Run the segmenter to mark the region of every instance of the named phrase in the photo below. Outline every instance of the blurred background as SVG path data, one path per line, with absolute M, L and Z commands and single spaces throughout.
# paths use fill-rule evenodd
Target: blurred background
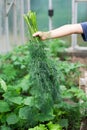
M 23 15 L 29 11 L 30 10 L 35 11 L 37 15 L 37 19 L 38 27 L 39 30 L 45 31 L 49 30 L 49 18 L 48 14 L 49 4 L 49 0 L 0 0 L 0 53 L 4 53 L 10 50 L 16 46 L 25 43 L 27 39 L 27 30 L 26 25 L 24 21 Z M 52 3 L 52 8 L 54 12 L 54 14 L 52 18 L 52 29 L 56 28 L 65 24 L 73 23 L 72 22 L 72 0 L 53 0 Z M 87 2 L 79 2 L 77 12 L 77 22 L 80 22 L 87 21 Z M 62 38 L 62 39 L 66 41 L 70 44 L 71 44 L 71 38 L 69 35 L 68 37 Z M 83 43 L 82 37 L 78 36 L 78 43 L 82 45 Z M 84 45 L 85 47 L 85 42 Z

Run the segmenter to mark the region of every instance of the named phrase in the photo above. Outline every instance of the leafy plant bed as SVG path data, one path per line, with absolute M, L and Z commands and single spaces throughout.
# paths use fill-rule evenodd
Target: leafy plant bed
M 68 61 L 57 61 L 53 60 L 56 64 L 58 76 L 59 85 L 62 99 L 60 103 L 59 101 L 58 104 L 53 105 L 52 108 L 48 105 L 48 100 L 46 100 L 47 102 L 47 106 L 42 110 L 46 111 L 45 115 L 43 114 L 42 116 L 40 109 L 37 108 L 41 107 L 41 109 L 42 109 L 41 105 L 46 98 L 44 99 L 43 94 L 42 96 L 43 98 L 39 103 L 34 101 L 35 97 L 33 94 L 31 97 L 30 89 L 31 83 L 29 77 L 30 79 L 30 73 L 28 72 L 29 66 L 28 68 L 29 62 L 28 43 L 24 46 L 16 48 L 13 52 L 4 56 L 0 56 L 0 62 L 1 60 L 0 67 L 0 73 L 1 71 L 0 78 L 0 107 L 0 116 L 1 114 L 0 121 L 1 127 L 0 129 L 2 130 L 6 129 L 10 130 L 22 130 L 31 129 L 29 128 L 35 129 L 41 127 L 47 129 L 47 124 L 51 121 L 54 127 L 56 127 L 56 123 L 58 125 L 64 129 L 71 130 L 76 129 L 74 130 L 79 130 L 82 118 L 86 116 L 84 112 L 80 113 L 79 109 L 84 110 L 86 107 L 86 99 L 85 95 L 82 91 L 78 89 L 78 84 L 76 81 L 76 77 L 79 78 L 80 72 L 78 71 L 81 66 L 81 64 L 66 62 Z M 22 76 L 13 75 L 15 74 L 13 72 L 11 76 L 9 72 L 12 72 L 12 68 L 9 68 L 9 71 L 4 71 L 4 69 L 8 70 L 8 66 L 13 65 L 13 70 L 18 74 Z M 81 104 L 79 104 L 78 99 L 79 98 L 85 101 Z M 36 93 L 41 91 L 36 91 L 36 84 L 34 90 L 33 88 L 33 93 L 38 94 Z M 66 98 L 70 99 L 68 103 L 62 100 Z M 22 55 L 22 59 L 26 62 L 22 62 L 22 60 L 19 60 L 20 55 Z M 14 77 L 14 81 L 13 78 L 9 78 L 9 76 Z M 72 102 L 76 103 L 73 106 Z M 45 125 L 43 126 L 39 125 L 41 124 Z M 7 66 L 4 67 L 4 65 L 8 65 Z M 25 67 L 20 67 L 23 65 Z M 8 76 L 4 77 L 8 74 Z M 52 129 L 51 127 L 50 130 Z

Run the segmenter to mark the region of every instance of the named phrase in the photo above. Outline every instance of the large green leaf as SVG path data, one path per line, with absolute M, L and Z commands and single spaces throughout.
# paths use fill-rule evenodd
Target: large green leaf
M 7 90 L 7 88 L 6 84 L 4 80 L 0 78 L 0 84 L 1 88 L 5 91 Z
M 19 114 L 19 118 L 26 121 L 28 124 L 28 126 L 31 126 L 29 127 L 33 126 L 38 123 L 39 119 L 38 121 L 39 112 L 37 108 L 33 107 L 26 106 L 21 108 L 20 107 Z
M 15 124 L 18 122 L 18 118 L 16 114 L 14 113 L 10 113 L 7 117 L 6 122 L 7 120 L 8 125 Z
M 34 97 L 28 97 L 24 99 L 24 103 L 25 105 L 34 106 L 35 104 Z
M 17 97 L 10 97 L 9 101 L 10 101 L 16 104 L 21 105 L 23 101 L 23 97 L 19 96 Z
M 54 115 L 52 114 L 46 113 L 42 113 L 40 114 L 39 115 L 38 120 L 42 122 L 49 121 L 54 119 Z
M 29 107 L 22 107 L 24 108 L 20 108 L 19 113 L 19 117 L 22 119 L 27 119 L 29 114 Z
M 7 102 L 0 100 L 0 111 L 1 113 L 10 111 L 10 108 Z
M 23 91 L 26 92 L 28 91 L 29 87 L 29 76 L 30 78 L 29 74 L 25 76 L 24 76 L 20 83 L 19 82 L 20 89 L 21 87 Z
M 48 130 L 45 126 L 45 125 L 40 124 L 40 125 L 33 128 L 27 129 L 30 130 Z
M 58 124 L 54 124 L 51 122 L 50 121 L 47 125 L 49 130 L 62 130 L 62 127 Z
M 8 81 L 9 82 L 10 82 L 15 79 L 16 74 L 16 70 L 13 65 L 14 64 L 5 64 L 7 65 L 3 65 L 3 71 L 4 79 Z
M 10 127 L 8 127 L 4 125 L 0 127 L 0 130 L 11 130 Z

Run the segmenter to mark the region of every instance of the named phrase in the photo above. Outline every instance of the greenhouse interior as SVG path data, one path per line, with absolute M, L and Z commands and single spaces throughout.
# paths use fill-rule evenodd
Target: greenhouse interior
M 0 130 L 87 130 L 87 21 L 87 0 L 0 0 Z

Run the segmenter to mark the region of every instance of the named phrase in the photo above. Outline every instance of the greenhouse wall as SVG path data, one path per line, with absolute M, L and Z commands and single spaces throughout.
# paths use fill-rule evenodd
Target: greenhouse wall
M 54 0 L 52 1 L 52 5 L 54 12 L 54 14 L 52 18 L 52 27 L 53 29 L 57 27 L 61 26 L 65 24 L 68 24 L 72 22 L 72 0 Z M 25 37 L 24 41 L 22 40 L 21 31 L 21 14 L 22 12 L 20 11 L 21 7 L 20 1 L 23 1 L 21 0 L 16 0 L 16 4 L 17 18 L 17 37 L 16 42 L 14 41 L 13 30 L 13 22 L 14 24 L 13 17 L 13 8 L 11 8 L 11 9 L 8 16 L 9 22 L 9 37 L 10 41 L 9 46 L 10 44 L 10 49 L 14 48 L 15 46 L 23 44 L 26 42 L 27 35 L 27 31 L 25 23 L 24 24 L 24 37 Z M 49 18 L 48 14 L 49 4 L 49 0 L 30 0 L 30 5 L 31 10 L 35 11 L 37 15 L 37 21 L 39 30 L 43 30 L 44 31 L 49 30 Z M 0 53 L 7 52 L 9 49 L 7 51 L 7 46 L 5 32 L 5 27 L 4 10 L 4 0 L 0 0 Z M 87 16 L 86 11 L 87 13 L 87 2 L 80 2 L 78 5 L 78 22 L 87 21 Z M 28 5 L 27 0 L 23 0 L 24 4 L 24 13 L 27 13 L 28 11 Z M 6 0 L 8 1 L 10 0 Z

